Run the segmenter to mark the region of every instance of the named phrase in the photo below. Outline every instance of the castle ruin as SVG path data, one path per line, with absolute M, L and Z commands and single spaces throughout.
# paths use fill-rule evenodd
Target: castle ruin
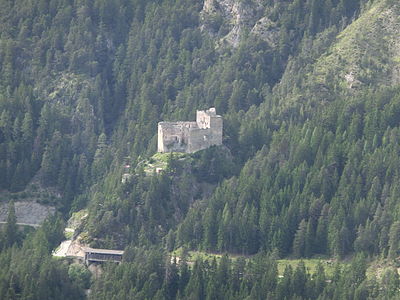
M 216 114 L 215 107 L 204 111 L 196 111 L 196 122 L 158 122 L 158 152 L 176 152 L 193 153 L 200 150 L 208 148 L 214 145 L 222 145 L 222 135 L 223 121 L 221 116 Z

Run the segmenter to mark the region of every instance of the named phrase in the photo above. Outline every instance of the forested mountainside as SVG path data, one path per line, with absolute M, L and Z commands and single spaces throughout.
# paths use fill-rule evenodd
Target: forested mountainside
M 400 4 L 393 0 L 16 0 L 0 0 L 0 201 L 9 203 L 9 217 L 0 234 L 0 299 L 398 299 L 400 282 L 397 270 L 400 247 L 400 157 Z M 196 110 L 214 107 L 224 120 L 223 145 L 188 155 L 156 155 L 158 121 L 194 120 Z M 103 265 L 101 276 L 94 276 L 83 266 L 52 258 L 51 253 L 63 238 L 65 223 L 72 214 L 84 210 L 88 215 L 76 231 L 82 243 L 99 248 L 125 249 L 124 261 L 119 265 Z M 55 207 L 58 212 L 38 229 L 18 230 L 13 201 L 34 201 Z M 333 269 L 321 263 L 311 271 L 304 262 L 279 272 L 277 258 L 300 258 L 305 260 L 316 257 L 337 260 Z M 166 166 L 160 175 L 151 168 L 159 162 Z M 366 271 L 373 262 L 382 266 L 377 272 Z M 221 258 L 206 259 L 207 253 L 224 254 Z M 203 255 L 190 259 L 191 250 Z

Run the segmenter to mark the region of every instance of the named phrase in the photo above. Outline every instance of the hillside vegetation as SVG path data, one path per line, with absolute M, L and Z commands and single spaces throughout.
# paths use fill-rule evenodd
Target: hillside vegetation
M 274 1 L 240 0 L 80 0 L 0 1 L 0 179 L 1 201 L 8 203 L 8 218 L 0 237 L 0 299 L 399 299 L 398 259 L 400 248 L 400 137 L 399 42 L 400 4 L 391 0 L 280 0 Z M 195 110 L 215 107 L 224 120 L 224 146 L 210 148 L 190 155 L 156 154 L 157 121 L 194 120 Z M 89 214 L 74 232 L 89 246 L 126 250 L 123 264 L 103 266 L 103 275 L 92 279 L 85 268 L 52 258 L 50 253 L 62 239 L 65 221 L 75 213 L 83 210 Z M 14 200 L 20 202 L 21 198 L 53 205 L 58 211 L 39 230 L 17 231 Z M 335 265 L 316 264 L 313 260 L 284 268 L 278 258 L 337 260 Z M 187 253 L 218 253 L 220 259 L 188 258 Z M 366 273 L 370 262 L 379 271 Z M 179 257 L 170 256 L 178 249 L 183 249 Z

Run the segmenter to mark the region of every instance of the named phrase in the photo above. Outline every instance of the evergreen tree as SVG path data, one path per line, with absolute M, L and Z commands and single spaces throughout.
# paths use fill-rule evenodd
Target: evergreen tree
M 18 236 L 17 219 L 15 211 L 15 208 L 14 201 L 10 201 L 8 205 L 8 210 L 7 223 L 6 221 L 4 236 L 5 234 L 5 243 L 7 247 L 11 247 L 12 246 L 16 243 L 18 242 Z

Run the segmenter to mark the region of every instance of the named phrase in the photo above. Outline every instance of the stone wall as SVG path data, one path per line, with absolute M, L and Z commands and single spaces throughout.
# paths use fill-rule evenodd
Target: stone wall
M 158 125 L 158 152 L 185 152 L 188 144 L 189 136 L 189 129 L 192 127 L 197 127 L 196 122 L 160 122 Z
M 222 145 L 222 130 L 223 124 L 222 117 L 216 114 L 215 108 L 210 108 L 209 110 L 196 112 L 196 122 L 160 122 L 158 125 L 158 152 L 177 152 L 192 153 L 209 147 L 213 145 Z

